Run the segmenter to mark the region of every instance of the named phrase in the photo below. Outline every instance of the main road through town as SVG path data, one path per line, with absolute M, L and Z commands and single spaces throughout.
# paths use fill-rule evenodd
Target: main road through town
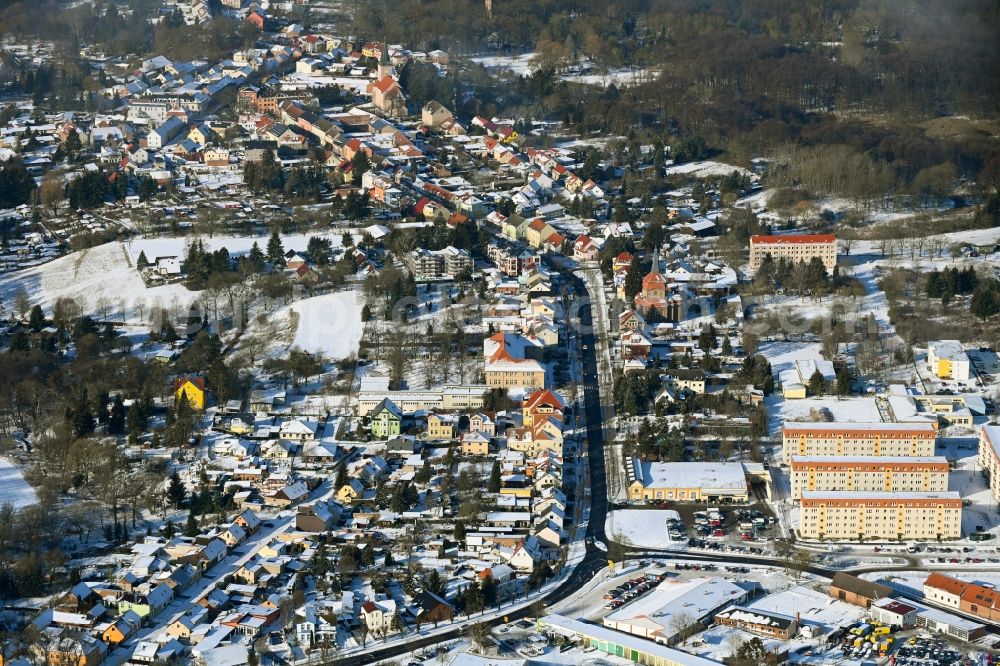
M 592 315 L 587 288 L 583 280 L 567 271 L 561 274 L 575 295 L 569 325 L 577 327 L 583 392 L 582 414 L 585 421 L 586 441 L 590 486 L 589 490 L 590 506 L 585 539 L 585 555 L 560 585 L 540 599 L 548 605 L 568 597 L 580 589 L 597 574 L 600 569 L 607 566 L 607 552 L 597 545 L 605 542 L 605 520 L 608 510 L 604 442 L 604 424 L 602 400 L 598 382 L 597 337 L 592 325 Z M 415 636 L 407 642 L 357 654 L 335 657 L 330 663 L 348 666 L 367 664 L 397 656 L 460 637 L 464 625 L 425 637 Z M 505 617 L 510 621 L 528 616 L 533 613 L 530 605 L 508 612 Z M 503 624 L 503 617 L 483 621 L 490 626 Z M 477 620 L 469 619 L 470 624 Z

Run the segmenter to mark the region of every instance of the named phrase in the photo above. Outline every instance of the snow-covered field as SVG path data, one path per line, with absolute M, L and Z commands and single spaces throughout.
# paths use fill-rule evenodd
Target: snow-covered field
M 560 79 L 571 82 L 605 87 L 612 84 L 619 86 L 627 86 L 655 79 L 657 73 L 651 70 L 624 67 L 611 69 L 603 73 L 590 59 L 584 59 L 561 75 Z M 522 54 L 511 56 L 482 56 L 471 58 L 473 62 L 480 64 L 492 73 L 509 72 L 519 76 L 529 76 L 536 68 L 532 61 L 537 57 L 535 51 Z
M 509 71 L 518 75 L 525 75 L 530 74 L 531 70 L 530 61 L 535 57 L 534 51 L 515 56 L 489 56 L 475 57 L 471 59 L 475 63 L 483 65 L 488 71 L 492 72 Z
M 34 490 L 25 480 L 20 470 L 8 458 L 0 457 L 0 504 L 10 503 L 16 509 L 37 503 L 37 497 Z
M 297 329 L 291 346 L 314 353 L 322 353 L 327 359 L 341 359 L 357 353 L 362 335 L 363 327 L 361 312 L 364 304 L 360 292 L 352 290 L 330 293 L 297 301 L 289 307 L 297 314 Z
M 194 238 L 145 238 L 126 242 L 113 242 L 65 255 L 47 263 L 0 276 L 0 300 L 10 304 L 20 286 L 29 294 L 32 304 L 39 304 L 48 312 L 60 296 L 75 299 L 87 313 L 93 313 L 99 300 L 111 303 L 109 314 L 111 318 L 130 321 L 137 318 L 136 306 L 141 304 L 146 314 L 158 306 L 176 310 L 187 307 L 198 295 L 180 284 L 173 284 L 147 287 L 134 266 L 142 251 L 150 262 L 161 256 L 184 256 L 187 246 Z M 226 247 L 233 256 L 248 253 L 255 241 L 265 252 L 268 236 L 205 236 L 199 238 L 207 250 L 212 251 Z M 312 234 L 289 234 L 281 237 L 285 250 L 304 251 L 311 235 L 328 238 L 333 248 L 341 247 L 342 231 Z M 351 229 L 354 238 L 360 238 L 360 231 Z
M 679 518 L 679 514 L 673 510 L 642 510 L 626 509 L 609 512 L 606 522 L 606 532 L 609 538 L 624 544 L 629 544 L 640 547 L 668 548 L 672 545 L 683 545 L 670 541 L 666 527 L 666 520 L 670 518 Z
M 74 298 L 86 312 L 92 312 L 96 303 L 103 298 L 113 303 L 111 318 L 130 318 L 136 302 L 143 301 L 147 308 L 158 305 L 164 307 L 187 306 L 195 295 L 180 284 L 159 286 L 148 288 L 134 268 L 124 245 L 117 241 L 88 249 L 71 253 L 47 263 L 0 276 L 0 299 L 10 304 L 18 288 L 23 287 L 28 293 L 33 304 L 39 304 L 48 312 L 59 297 Z
M 771 341 L 759 344 L 758 353 L 763 355 L 770 362 L 774 375 L 779 375 L 783 372 L 795 368 L 795 361 L 821 358 L 820 352 L 821 348 L 820 343 Z
M 225 247 L 232 257 L 248 253 L 256 241 L 262 252 L 266 252 L 269 235 L 253 236 L 203 236 L 195 236 L 175 238 L 144 238 L 130 241 L 124 245 L 133 264 L 143 250 L 151 263 L 156 257 L 171 256 L 183 257 L 189 244 L 195 240 L 200 240 L 206 251 L 215 251 Z M 283 246 L 285 250 L 305 251 L 310 237 L 315 236 L 329 239 L 334 249 L 341 247 L 342 230 L 306 234 L 286 234 L 281 236 Z M 356 241 L 360 239 L 361 231 L 356 229 L 350 229 Z
M 689 162 L 678 165 L 671 165 L 666 168 L 667 174 L 685 174 L 699 178 L 725 176 L 735 171 L 748 176 L 752 175 L 751 172 L 744 168 L 715 161 L 705 160 L 707 161 L 699 161 Z

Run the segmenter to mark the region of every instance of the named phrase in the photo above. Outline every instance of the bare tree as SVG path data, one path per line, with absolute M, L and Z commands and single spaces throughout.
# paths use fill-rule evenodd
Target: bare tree
M 696 624 L 696 620 L 689 612 L 681 610 L 671 616 L 668 624 L 670 628 L 674 633 L 678 642 L 683 641 L 692 631 Z
M 27 290 L 23 285 L 19 285 L 14 293 L 13 303 L 15 310 L 19 315 L 23 320 L 32 306 Z

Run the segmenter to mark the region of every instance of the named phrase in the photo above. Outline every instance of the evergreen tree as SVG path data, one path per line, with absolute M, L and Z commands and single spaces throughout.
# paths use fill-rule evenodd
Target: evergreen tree
M 45 327 L 46 322 L 45 317 L 40 305 L 35 304 L 32 308 L 29 315 L 29 322 L 28 324 L 31 329 L 37 332 L 41 331 L 41 329 Z
M 82 387 L 76 394 L 70 407 L 68 415 L 72 430 L 75 437 L 84 437 L 94 432 L 96 421 L 92 411 L 86 387 Z
M 493 463 L 487 488 L 488 492 L 493 493 L 499 493 L 501 486 L 501 468 L 498 461 L 494 461 Z
M 484 605 L 488 607 L 492 606 L 498 602 L 498 594 L 496 582 L 491 575 L 487 575 L 481 582 L 481 589 Z
M 703 326 L 699 335 L 698 343 L 699 347 L 706 355 L 711 353 L 714 349 L 716 345 L 717 339 L 715 328 L 710 324 L 708 324 Z
M 984 320 L 1000 312 L 1000 282 L 993 278 L 990 278 L 979 283 L 972 295 L 970 306 L 970 310 L 973 315 Z
M 180 477 L 179 473 L 175 470 L 171 475 L 167 491 L 167 497 L 175 509 L 180 508 L 187 494 L 185 487 Z
M 126 409 L 120 394 L 114 400 L 109 416 L 108 423 L 108 433 L 115 435 L 119 435 L 124 434 L 125 430 L 126 413 Z
M 812 374 L 808 382 L 809 393 L 815 396 L 824 395 L 826 387 L 824 377 L 818 368 Z
M 723 356 L 730 356 L 733 352 L 731 341 L 728 334 L 724 336 L 722 345 L 721 352 Z
M 841 368 L 836 374 L 836 391 L 839 396 L 846 396 L 851 393 L 852 381 L 849 371 L 845 368 Z
M 627 271 L 624 283 L 624 292 L 627 302 L 632 302 L 637 294 L 642 291 L 642 283 L 643 279 L 642 270 L 639 260 L 634 258 Z
M 285 251 L 278 231 L 275 229 L 272 233 L 267 245 L 267 259 L 275 266 L 279 266 L 284 265 L 284 259 Z
M 145 254 L 144 250 L 141 251 L 136 263 L 138 269 L 147 268 L 150 264 Z
M 146 414 L 139 400 L 134 400 L 128 409 L 126 419 L 126 425 L 129 436 L 130 443 L 135 444 L 138 440 L 146 426 Z
M 349 479 L 347 471 L 346 464 L 341 464 L 338 468 L 337 474 L 334 486 L 338 490 L 344 486 L 349 482 Z
M 464 541 L 465 537 L 466 531 L 463 521 L 457 520 L 454 525 L 453 532 L 453 536 L 456 541 L 460 542 Z
M 477 583 L 472 583 L 467 587 L 463 596 L 465 613 L 470 616 L 474 613 L 480 612 L 484 610 L 484 601 L 482 591 Z
M 192 508 L 189 512 L 185 528 L 185 536 L 192 537 L 196 537 L 199 533 L 198 521 Z
M 445 592 L 446 586 L 446 582 L 440 575 L 437 569 L 432 569 L 425 582 L 425 588 L 427 591 L 440 596 Z
M 935 299 L 941 298 L 947 288 L 947 284 L 939 271 L 935 269 L 930 273 L 928 275 L 926 283 L 926 294 L 928 298 Z

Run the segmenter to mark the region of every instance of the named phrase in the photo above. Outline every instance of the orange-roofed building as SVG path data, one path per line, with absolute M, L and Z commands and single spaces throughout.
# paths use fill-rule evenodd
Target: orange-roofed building
M 369 85 L 368 90 L 372 97 L 372 102 L 377 109 L 390 116 L 405 116 L 407 112 L 405 96 L 398 82 L 390 76 L 385 76 Z
M 814 258 L 819 258 L 828 271 L 832 272 L 836 265 L 837 249 L 836 237 L 832 234 L 818 234 L 812 235 L 799 234 L 795 235 L 756 235 L 750 237 L 750 269 L 755 272 L 769 254 L 775 262 L 784 259 L 793 263 L 809 262 Z

